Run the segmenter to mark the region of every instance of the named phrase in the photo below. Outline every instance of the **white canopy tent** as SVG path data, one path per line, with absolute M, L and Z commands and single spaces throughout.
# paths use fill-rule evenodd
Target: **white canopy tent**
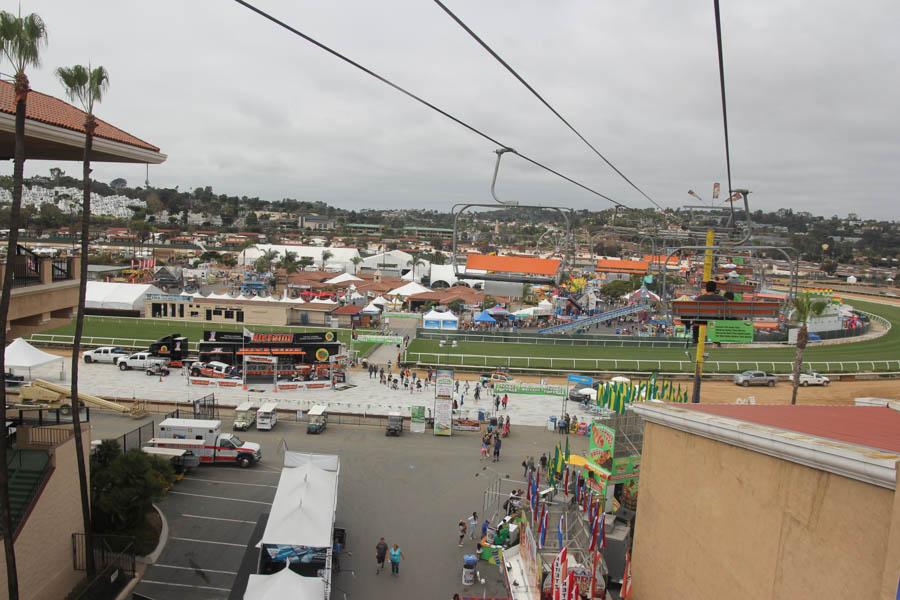
M 295 452 L 286 452 L 282 471 L 266 528 L 257 546 L 270 545 L 299 545 L 319 548 L 324 547 L 331 548 L 337 499 L 338 478 L 340 469 L 339 457 L 332 455 L 318 455 Z
M 388 304 L 388 300 L 387 300 L 382 296 L 378 296 L 373 300 L 372 300 L 371 304 L 379 305 L 383 305 Z
M 377 314 L 381 314 L 381 310 L 380 306 L 373 303 L 370 303 L 360 311 L 364 314 L 368 314 L 372 315 Z
M 150 284 L 138 284 L 111 282 L 87 281 L 85 307 L 91 309 L 134 311 L 144 312 L 144 302 L 148 294 L 165 294 L 162 290 Z
M 60 379 L 63 379 L 64 358 L 42 351 L 28 343 L 24 338 L 18 338 L 5 348 L 5 367 L 12 370 L 17 369 L 27 369 L 29 379 L 31 379 L 31 370 L 35 368 L 57 362 L 60 364 Z
M 440 312 L 436 310 L 432 310 L 423 316 L 423 328 L 430 329 L 455 330 L 458 329 L 458 318 L 451 312 Z
M 305 577 L 294 572 L 289 568 L 285 568 L 275 573 L 268 575 L 250 574 L 243 600 L 283 600 L 288 598 L 299 600 L 313 599 L 318 600 L 325 598 L 326 590 L 326 581 L 316 577 Z
M 363 279 L 355 276 L 348 273 L 343 273 L 333 278 L 329 279 L 324 282 L 326 284 L 335 284 L 344 283 L 350 281 L 363 281 Z

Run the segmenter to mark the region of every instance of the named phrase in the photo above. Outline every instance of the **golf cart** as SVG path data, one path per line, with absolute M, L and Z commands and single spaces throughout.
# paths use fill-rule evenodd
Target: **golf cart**
M 403 418 L 399 412 L 390 412 L 388 416 L 386 430 L 386 436 L 400 436 L 403 429 Z
M 309 421 L 307 427 L 307 434 L 317 434 L 323 431 L 327 425 L 327 410 L 325 406 L 317 405 L 308 411 Z
M 158 362 L 154 363 L 147 367 L 146 372 L 147 376 L 168 376 L 170 372 L 169 368 L 163 363 Z

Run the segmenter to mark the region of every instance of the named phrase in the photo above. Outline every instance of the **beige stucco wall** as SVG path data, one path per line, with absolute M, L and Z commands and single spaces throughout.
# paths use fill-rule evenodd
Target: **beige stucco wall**
M 15 542 L 15 548 L 20 600 L 54 600 L 64 598 L 83 577 L 84 573 L 73 570 L 72 534 L 83 531 L 74 439 L 70 439 L 55 448 L 54 471 Z M 5 555 L 0 551 L 0 594 L 5 595 L 7 587 Z M 90 426 L 84 426 L 83 433 L 86 462 L 90 445 Z
M 887 549 L 884 556 L 884 562 L 881 595 L 881 600 L 895 600 L 900 592 L 900 494 L 894 493 L 894 501 L 892 519 L 888 536 Z M 897 466 L 900 475 L 900 461 Z
M 762 598 L 801 600 L 839 597 L 880 598 L 892 517 L 898 507 L 893 491 L 651 423 L 645 422 L 639 507 L 633 555 L 634 600 Z

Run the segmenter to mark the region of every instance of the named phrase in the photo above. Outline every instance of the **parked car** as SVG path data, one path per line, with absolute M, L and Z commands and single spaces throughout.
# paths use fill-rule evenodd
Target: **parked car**
M 503 383 L 514 382 L 515 380 L 509 373 L 501 371 L 496 371 L 492 373 L 481 375 L 479 378 L 480 383 L 484 385 L 488 383 Z
M 735 375 L 733 379 L 735 384 L 746 387 L 752 385 L 763 385 L 771 387 L 775 385 L 778 380 L 777 376 L 760 371 L 745 371 L 745 372 Z
M 569 401 L 579 402 L 584 404 L 596 402 L 597 396 L 597 389 L 589 385 L 583 384 L 574 386 L 569 392 L 568 397 Z
M 170 370 L 166 364 L 159 362 L 161 363 L 154 363 L 147 367 L 146 372 L 147 376 L 167 376 L 170 374 Z
M 209 362 L 196 362 L 191 365 L 190 370 L 190 376 L 195 377 L 228 378 L 239 376 L 239 370 L 225 363 L 217 361 L 211 361 Z
M 828 386 L 830 382 L 829 378 L 814 371 L 808 371 L 799 374 L 799 385 L 806 387 L 809 385 L 817 385 Z M 788 379 L 793 383 L 793 374 L 791 374 Z
M 115 364 L 123 371 L 130 369 L 148 369 L 154 365 L 161 364 L 167 364 L 168 360 L 164 358 L 158 357 L 153 355 L 149 352 L 145 351 L 126 356 L 120 357 L 116 360 Z
M 118 347 L 102 347 L 86 351 L 82 353 L 82 357 L 85 363 L 89 364 L 93 362 L 115 364 L 119 358 L 128 356 L 128 352 Z

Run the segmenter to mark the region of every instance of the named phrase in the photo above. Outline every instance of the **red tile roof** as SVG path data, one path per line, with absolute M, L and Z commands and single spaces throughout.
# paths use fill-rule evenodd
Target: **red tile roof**
M 616 259 L 599 259 L 595 271 L 602 272 L 632 273 L 643 274 L 649 270 L 649 262 L 645 261 L 622 260 Z
M 538 275 L 554 275 L 560 267 L 560 261 L 555 259 L 549 259 L 471 254 L 467 256 L 466 269 L 480 270 L 507 273 L 524 273 Z
M 54 97 L 32 90 L 28 95 L 26 110 L 26 118 L 82 133 L 85 133 L 84 125 L 85 113 L 74 106 Z M 95 131 L 95 137 L 103 138 L 156 152 L 160 149 L 97 118 L 98 126 Z M 15 93 L 13 84 L 8 82 L 0 82 L 0 112 L 15 115 Z
M 349 304 L 339 308 L 335 310 L 332 314 L 337 315 L 347 314 L 352 315 L 361 313 L 363 307 L 351 304 Z
M 682 406 L 705 413 L 787 430 L 887 451 L 900 452 L 900 412 L 886 407 L 852 406 L 798 406 L 764 405 L 698 404 L 687 404 Z

